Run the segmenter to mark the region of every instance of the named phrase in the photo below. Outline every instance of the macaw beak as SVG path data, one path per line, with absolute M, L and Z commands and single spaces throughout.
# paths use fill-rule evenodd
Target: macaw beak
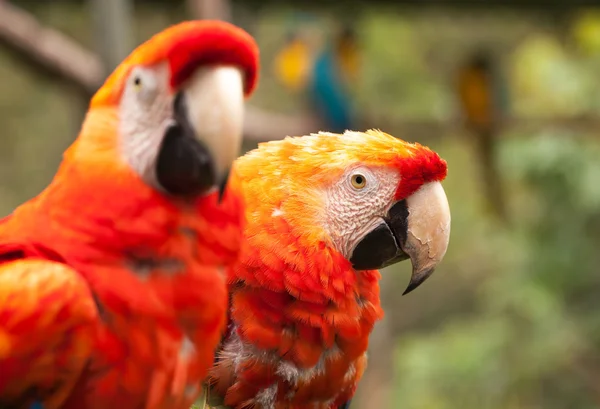
M 236 67 L 228 65 L 200 65 L 177 90 L 173 105 L 173 124 L 167 129 L 159 154 L 156 168 L 158 181 L 167 192 L 174 195 L 192 197 L 209 193 L 218 188 L 220 202 L 226 187 L 230 168 L 241 149 L 243 130 L 244 96 L 244 80 L 242 71 Z
M 383 218 L 382 222 L 364 236 L 354 249 L 350 260 L 356 270 L 366 270 L 382 268 L 410 258 L 413 268 L 410 282 L 403 295 L 407 294 L 417 288 L 433 273 L 435 268 L 445 255 L 449 241 L 451 217 L 447 198 L 440 182 L 432 182 L 426 184 L 406 199 L 396 202 L 389 210 L 387 216 Z

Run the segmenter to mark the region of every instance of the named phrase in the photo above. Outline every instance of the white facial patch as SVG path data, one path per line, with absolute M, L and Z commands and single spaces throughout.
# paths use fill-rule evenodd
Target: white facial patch
M 170 69 L 167 63 L 163 63 L 150 67 L 134 67 L 126 81 L 119 109 L 120 122 L 121 150 L 126 161 L 132 168 L 145 182 L 156 186 L 155 166 L 159 150 L 166 130 L 173 120 L 173 97 L 170 91 Z
M 394 194 L 400 181 L 400 176 L 396 170 L 384 168 L 377 168 L 357 167 L 346 172 L 336 184 L 327 191 L 327 203 L 325 215 L 325 226 L 335 247 L 345 258 L 349 259 L 356 244 L 370 231 L 379 224 L 394 202 Z
M 239 68 L 228 66 L 198 67 L 179 91 L 184 93 L 188 119 L 198 139 L 206 145 L 214 161 L 218 177 L 225 175 L 234 159 L 240 154 L 243 132 L 244 94 L 243 89 L 243 74 Z M 168 127 L 173 124 L 174 97 L 170 84 L 171 73 L 168 63 L 163 63 L 150 67 L 135 67 L 126 81 L 119 109 L 120 121 L 121 151 L 126 161 L 147 183 L 159 188 L 156 178 L 156 164 L 162 142 Z

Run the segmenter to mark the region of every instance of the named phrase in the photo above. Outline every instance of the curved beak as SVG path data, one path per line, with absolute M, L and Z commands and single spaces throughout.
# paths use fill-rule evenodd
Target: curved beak
M 157 178 L 162 187 L 170 193 L 185 196 L 195 196 L 206 193 L 218 188 L 220 200 L 226 187 L 230 167 L 240 152 L 243 133 L 244 89 L 243 72 L 234 66 L 200 66 L 182 86 L 174 99 L 173 114 L 174 123 L 167 129 L 157 164 Z
M 440 182 L 432 182 L 424 185 L 412 195 L 406 199 L 395 203 L 380 224 L 366 234 L 354 249 L 350 260 L 356 270 L 379 269 L 410 258 L 413 268 L 410 282 L 403 294 L 407 294 L 415 289 L 425 281 L 433 272 L 438 263 L 442 260 L 446 252 L 449 241 L 451 217 L 447 198 Z

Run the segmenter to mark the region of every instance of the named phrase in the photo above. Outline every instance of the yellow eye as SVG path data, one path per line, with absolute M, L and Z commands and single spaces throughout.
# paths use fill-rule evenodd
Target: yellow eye
M 351 182 L 352 186 L 356 189 L 363 189 L 366 185 L 366 177 L 361 174 L 353 174 L 351 178 Z
M 133 84 L 134 84 L 134 88 L 136 91 L 140 91 L 142 88 L 142 81 L 140 77 L 138 76 L 137 75 L 134 79 Z

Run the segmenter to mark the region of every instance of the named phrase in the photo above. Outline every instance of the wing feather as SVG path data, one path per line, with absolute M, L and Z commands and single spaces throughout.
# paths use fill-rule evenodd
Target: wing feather
M 94 345 L 98 320 L 97 307 L 87 284 L 78 273 L 65 264 L 41 259 L 27 258 L 0 264 L 0 369 L 0 407 L 20 407 L 38 400 L 43 402 L 46 409 L 53 409 L 59 406 L 69 394 L 88 361 Z

